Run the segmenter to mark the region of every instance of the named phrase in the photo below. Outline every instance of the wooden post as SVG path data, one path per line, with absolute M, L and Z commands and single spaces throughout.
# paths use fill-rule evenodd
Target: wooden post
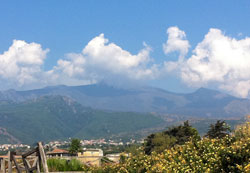
M 38 145 L 39 151 L 41 158 L 41 160 L 43 168 L 44 173 L 49 173 L 48 169 L 46 156 L 41 142 L 39 142 Z
M 38 160 L 36 164 L 37 168 L 37 173 L 40 173 L 41 172 L 40 165 L 40 159 L 38 157 Z
M 26 172 L 27 173 L 28 173 L 29 169 L 29 167 L 27 161 L 23 156 L 22 158 L 23 162 Z
M 1 173 L 6 173 L 5 164 L 5 160 L 6 159 L 2 158 L 1 163 Z
M 12 173 L 12 164 L 11 157 L 11 153 L 12 152 L 8 151 L 8 173 Z
M 37 160 L 36 164 L 37 168 L 37 173 L 40 173 L 41 171 L 40 164 L 41 166 L 41 158 L 39 152 L 39 148 L 37 154 L 36 152 L 37 156 Z
M 4 158 L 0 159 L 1 163 L 0 168 L 1 168 L 1 172 L 3 172 L 3 159 Z
M 11 161 L 14 161 L 14 163 L 16 167 L 17 173 L 22 173 L 20 166 L 19 166 L 17 161 L 15 157 L 16 153 L 12 152 L 11 153 Z

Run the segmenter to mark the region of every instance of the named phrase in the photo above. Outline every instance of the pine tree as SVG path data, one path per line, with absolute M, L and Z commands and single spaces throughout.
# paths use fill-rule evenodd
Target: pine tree
M 190 125 L 188 121 L 187 121 L 182 125 L 180 125 L 169 129 L 163 132 L 161 132 L 149 135 L 145 141 L 144 146 L 144 150 L 146 154 L 151 154 L 152 151 L 154 151 L 158 153 L 162 152 L 166 149 L 172 147 L 177 144 L 181 145 L 190 140 L 191 139 L 198 140 L 201 138 L 200 137 L 197 130 Z
M 230 128 L 225 122 L 225 121 L 218 120 L 215 124 L 211 124 L 209 129 L 206 135 L 205 136 L 209 138 L 222 138 L 229 134 L 231 132 Z

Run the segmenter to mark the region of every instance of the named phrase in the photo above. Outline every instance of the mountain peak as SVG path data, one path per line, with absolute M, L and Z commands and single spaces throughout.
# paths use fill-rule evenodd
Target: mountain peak
M 193 93 L 198 94 L 207 94 L 211 95 L 215 94 L 219 94 L 222 92 L 215 90 L 206 88 L 202 87 L 198 89 Z

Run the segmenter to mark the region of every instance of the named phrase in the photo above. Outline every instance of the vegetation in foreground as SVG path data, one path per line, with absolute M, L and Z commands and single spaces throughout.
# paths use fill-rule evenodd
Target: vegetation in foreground
M 222 121 L 217 121 L 217 124 L 211 125 L 206 137 L 200 139 L 196 130 L 186 122 L 182 125 L 170 129 L 164 132 L 154 134 L 149 136 L 146 140 L 144 146 L 139 147 L 136 152 L 132 153 L 130 157 L 123 157 L 119 164 L 105 164 L 100 167 L 93 167 L 81 166 L 85 171 L 100 172 L 125 172 L 192 172 L 235 172 L 233 173 L 242 172 L 250 172 L 250 122 L 249 122 L 237 127 L 233 133 L 230 132 L 228 126 Z
M 69 171 L 84 171 L 86 169 L 83 164 L 79 161 L 75 159 L 69 160 L 71 161 L 64 159 L 57 159 L 51 158 L 47 160 L 48 167 L 50 172 L 57 171 L 64 171 L 62 172 Z

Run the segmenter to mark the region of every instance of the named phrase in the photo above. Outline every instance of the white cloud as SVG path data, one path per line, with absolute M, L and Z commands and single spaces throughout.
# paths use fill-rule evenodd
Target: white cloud
M 2 54 L 0 54 L 0 73 L 1 89 L 5 89 L 11 87 L 22 87 L 26 86 L 31 85 L 39 81 L 36 76 L 40 76 L 42 66 L 47 53 L 49 49 L 43 50 L 40 44 L 34 43 L 27 43 L 24 41 L 18 40 L 14 40 L 13 43 L 8 50 Z
M 174 27 L 170 27 L 167 29 L 168 39 L 163 45 L 163 50 L 166 55 L 172 52 L 179 52 L 179 54 L 178 61 L 165 61 L 164 64 L 164 69 L 163 71 L 167 72 L 167 73 L 175 71 L 179 71 L 178 70 L 185 60 L 185 57 L 187 54 L 190 46 L 188 40 L 186 40 L 186 36 L 185 32 L 181 30 L 177 27 L 176 26 Z
M 147 46 L 141 50 L 140 50 L 138 54 L 134 55 L 113 43 L 109 43 L 109 40 L 104 37 L 104 34 L 100 34 L 100 35 L 92 39 L 84 48 L 81 53 L 77 54 L 73 53 L 67 55 L 67 59 L 59 59 L 56 67 L 54 67 L 54 72 L 61 73 L 65 76 L 78 78 L 76 79 L 80 80 L 105 81 L 111 83 L 127 83 L 131 81 L 142 80 L 146 80 L 154 78 L 158 69 L 154 66 L 147 67 L 152 60 L 149 55 L 151 49 Z
M 153 79 L 157 75 L 158 69 L 156 65 L 152 65 L 152 60 L 149 56 L 151 49 L 145 44 L 143 49 L 136 54 L 132 54 L 113 43 L 111 43 L 104 37 L 104 33 L 100 35 L 92 39 L 83 49 L 81 53 L 68 53 L 64 59 L 59 59 L 56 66 L 52 69 L 48 71 L 44 71 L 42 68 L 48 52 L 48 49 L 43 50 L 40 44 L 34 43 L 27 43 L 24 41 L 18 40 L 14 40 L 8 51 L 7 51 L 0 55 L 0 81 L 1 85 L 0 89 L 9 89 L 7 88 L 23 89 L 41 87 L 48 85 L 56 85 L 60 84 L 73 85 L 89 84 L 104 81 L 108 83 L 124 85 L 131 82 Z
M 198 87 L 203 86 L 207 86 L 211 85 L 216 86 L 221 89 L 227 90 L 233 94 L 242 97 L 247 97 L 249 93 L 250 89 L 250 38 L 246 38 L 241 40 L 229 37 L 222 33 L 222 31 L 218 29 L 210 29 L 203 41 L 199 43 L 193 51 L 193 53 L 191 57 L 181 63 L 171 62 L 176 65 L 180 73 L 182 80 L 189 85 Z M 165 62 L 168 64 L 169 62 Z
M 163 44 L 163 49 L 165 54 L 170 54 L 168 53 L 174 52 L 176 51 L 180 53 L 179 60 L 180 61 L 182 61 L 185 56 L 188 52 L 188 50 L 190 46 L 188 40 L 186 40 L 186 36 L 185 32 L 181 30 L 177 27 L 169 27 L 167 30 L 168 38 L 167 42 Z
M 42 68 L 48 52 L 48 49 L 43 50 L 40 44 L 34 43 L 27 43 L 24 41 L 18 40 L 14 40 L 13 43 L 7 51 L 0 55 L 0 82 L 1 84 L 0 89 L 6 89 L 10 88 L 21 89 L 27 89 L 46 86 L 47 85 L 55 85 L 60 84 L 75 85 L 95 83 L 99 81 L 104 81 L 115 84 L 117 83 L 124 84 L 133 81 L 139 81 L 151 79 L 155 77 L 158 68 L 154 65 L 150 65 L 152 60 L 149 55 L 151 49 L 146 45 L 139 53 L 134 55 L 113 43 L 109 43 L 108 39 L 104 38 L 104 34 L 100 34 L 100 35 L 92 39 L 84 48 L 81 53 L 74 53 L 66 54 L 66 59 L 59 59 L 56 66 L 52 69 L 48 71 L 44 71 Z
M 96 37 L 89 42 L 87 46 L 83 49 L 82 53 L 90 60 L 92 64 L 97 65 L 103 66 L 103 62 L 106 66 L 106 68 L 116 71 L 123 69 L 131 68 L 136 67 L 142 63 L 148 62 L 149 58 L 149 48 L 144 49 L 137 55 L 131 55 L 128 51 L 124 50 L 115 44 L 113 43 L 109 43 L 108 39 L 104 38 L 104 34 L 101 34 L 97 37 Z
M 138 54 L 134 55 L 127 51 L 122 49 L 122 48 L 113 43 L 109 43 L 108 39 L 104 38 L 104 34 L 101 34 L 97 37 L 96 37 L 89 42 L 87 46 L 83 49 L 82 53 L 88 62 L 89 65 L 107 72 L 115 74 L 120 74 L 125 75 L 129 78 L 141 78 L 144 73 L 147 75 L 145 71 L 143 71 L 147 68 L 145 67 L 150 60 L 149 54 L 150 52 L 150 48 L 146 47 L 140 51 L 139 52 Z
M 185 57 L 190 46 L 186 38 L 185 32 L 176 27 L 171 27 L 167 30 L 168 36 L 168 41 L 163 45 L 163 49 L 166 54 L 176 51 L 180 53 L 178 61 L 166 61 L 161 64 L 154 64 L 153 60 L 150 56 L 151 48 L 146 45 L 136 54 L 133 54 L 106 39 L 103 33 L 91 40 L 80 53 L 68 53 L 64 59 L 59 59 L 56 66 L 47 72 L 42 69 L 48 49 L 42 49 L 41 45 L 36 43 L 26 43 L 25 41 L 15 40 L 8 50 L 0 55 L 0 89 L 5 89 L 9 88 L 22 89 L 32 88 L 58 84 L 75 85 L 95 83 L 100 81 L 104 81 L 111 84 L 122 85 L 130 83 L 131 81 L 140 83 L 144 81 L 153 80 L 171 72 L 176 72 L 183 81 L 188 85 L 192 87 L 211 86 L 227 91 L 237 96 L 244 97 L 248 97 L 250 89 L 250 38 L 248 37 L 239 40 L 225 35 L 220 29 L 210 29 L 204 38 L 195 48 L 189 58 Z

